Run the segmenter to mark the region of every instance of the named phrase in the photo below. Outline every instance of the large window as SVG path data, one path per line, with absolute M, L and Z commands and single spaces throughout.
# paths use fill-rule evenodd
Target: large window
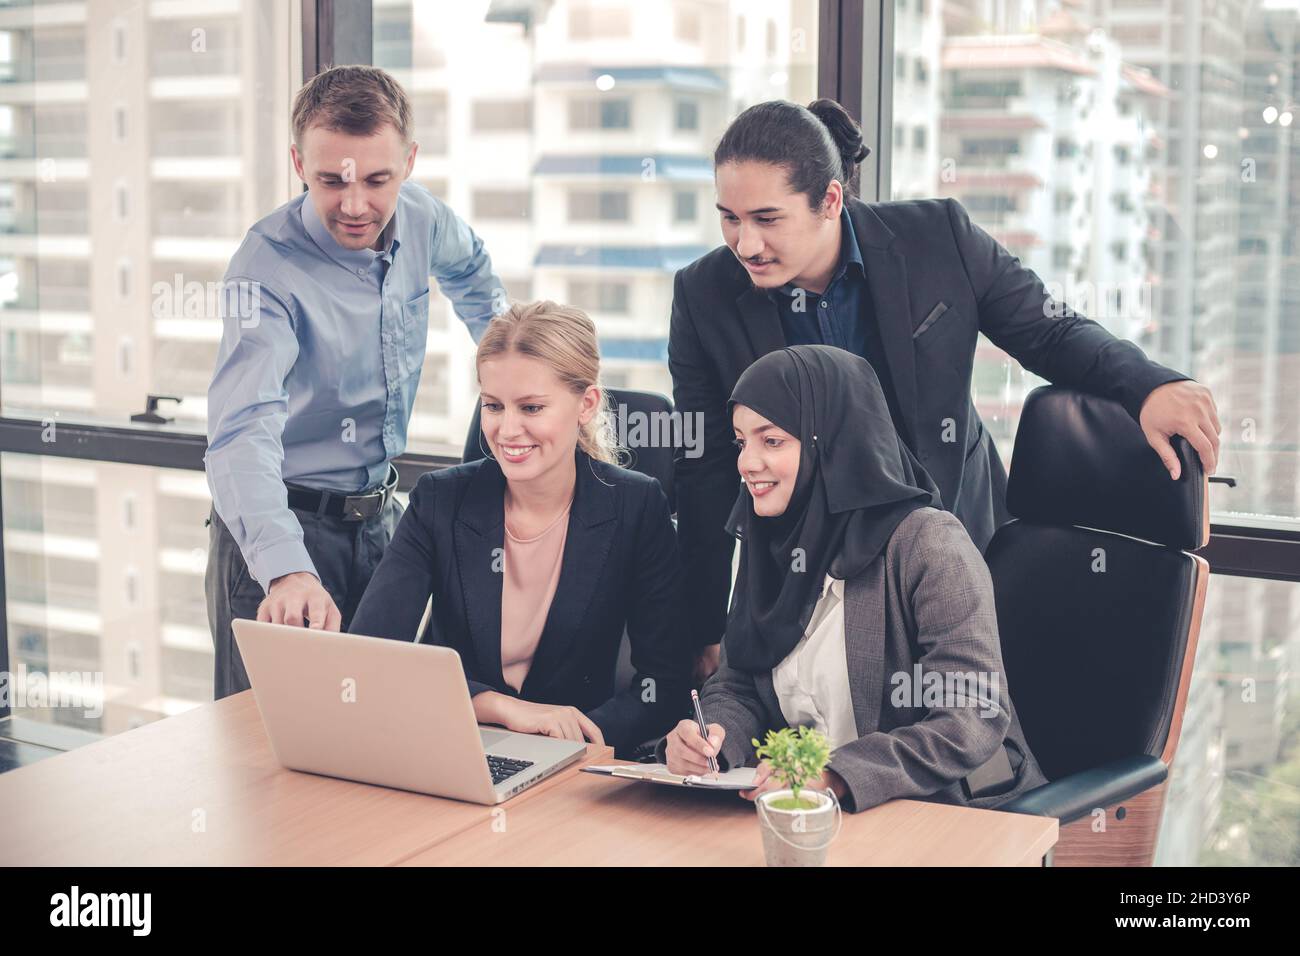
M 586 309 L 598 324 L 606 382 L 671 394 L 665 351 L 674 271 L 722 242 L 717 217 L 712 211 L 712 149 L 734 112 L 762 99 L 787 98 L 806 103 L 816 97 L 817 2 L 758 0 L 740 7 L 711 0 L 646 3 L 635 0 L 557 0 L 548 4 L 476 5 L 479 15 L 451 15 L 438 3 L 376 1 L 374 64 L 391 70 L 414 98 L 418 123 L 425 102 L 439 103 L 439 155 L 430 156 L 422 139 L 413 178 L 433 188 L 482 236 L 511 298 L 567 301 Z M 410 450 L 459 455 L 476 398 L 471 339 L 443 302 L 446 330 L 429 336 L 428 352 L 443 361 L 444 374 L 421 382 L 421 406 L 446 411 L 418 415 L 409 432 Z
M 299 3 L 232 0 L 136 4 L 0 2 L 0 413 L 44 423 L 56 444 L 61 426 L 84 421 L 125 424 L 151 393 L 181 398 L 162 407 L 177 430 L 201 433 L 220 331 L 214 291 L 248 227 L 301 190 L 289 160 L 289 108 L 301 78 Z M 734 47 L 735 14 L 714 0 L 676 0 L 664 9 L 631 0 L 461 5 L 375 0 L 372 62 L 393 72 L 411 96 L 419 153 L 413 179 L 450 205 L 480 233 L 511 296 L 576 302 L 597 319 L 608 382 L 668 392 L 666 341 L 673 271 L 720 242 L 716 216 L 703 214 L 701 193 L 712 188 L 711 149 L 734 109 L 771 97 L 814 98 L 817 4 L 761 0 L 741 14 L 765 49 Z M 105 712 L 95 718 L 57 708 L 15 707 L 20 718 L 107 733 L 211 699 L 212 654 L 203 591 L 210 500 L 202 472 L 6 452 L 1 457 L 8 658 L 13 670 L 102 673 Z M 409 450 L 458 456 L 474 405 L 473 342 L 445 299 L 433 293 L 428 349 L 409 433 Z
M 182 403 L 165 407 L 180 429 L 201 431 L 220 330 L 213 290 L 248 227 L 296 193 L 288 153 L 289 100 L 296 86 L 291 53 L 300 36 L 289 24 L 295 3 L 195 2 L 184 4 L 0 3 L 0 396 L 4 413 L 41 419 L 55 448 L 62 423 L 89 418 L 124 425 L 151 393 L 178 396 Z M 203 473 L 7 453 L 0 457 L 3 485 L 4 561 L 10 666 L 20 690 L 30 673 L 96 673 L 102 676 L 103 714 L 35 705 L 14 707 L 16 717 L 110 732 L 211 699 L 212 652 L 203 593 L 209 501 Z
M 1220 473 L 1236 476 L 1238 487 L 1211 486 L 1215 523 L 1300 530 L 1300 271 L 1297 267 L 1300 195 L 1295 186 L 1300 147 L 1291 123 L 1300 87 L 1300 11 L 1296 4 L 1209 0 L 1095 0 L 1086 4 L 957 2 L 894 6 L 895 60 L 927 64 L 928 88 L 895 82 L 892 115 L 927 124 L 933 149 L 893 150 L 888 198 L 951 197 L 1044 280 L 1056 295 L 1157 359 L 1197 378 L 1214 393 L 1224 426 Z M 1211 583 L 1194 679 L 1157 859 L 1171 863 L 1298 863 L 1295 781 L 1300 770 L 1300 694 L 1292 663 L 1300 658 L 1300 588 L 1296 584 L 1215 576 Z M 1023 397 L 1041 382 L 981 336 L 973 384 L 978 411 L 1009 461 Z M 1203 39 L 1201 60 L 1189 60 L 1183 38 L 1194 29 Z

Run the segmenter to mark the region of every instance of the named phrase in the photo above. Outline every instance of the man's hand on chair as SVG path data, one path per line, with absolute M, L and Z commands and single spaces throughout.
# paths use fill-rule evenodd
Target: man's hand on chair
M 1221 426 L 1216 406 L 1209 390 L 1196 382 L 1184 380 L 1161 385 L 1150 393 L 1141 408 L 1139 422 L 1146 438 L 1174 480 L 1180 478 L 1181 466 L 1170 442 L 1171 435 L 1181 435 L 1197 451 L 1207 476 L 1216 472 L 1219 455 Z

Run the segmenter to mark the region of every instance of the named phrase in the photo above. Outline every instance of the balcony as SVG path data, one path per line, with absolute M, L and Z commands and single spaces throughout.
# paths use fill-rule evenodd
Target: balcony
M 52 132 L 33 135 L 0 135 L 0 159 L 84 159 L 87 155 L 86 136 L 82 133 L 57 133 Z
M 241 137 L 238 129 L 231 131 L 216 130 L 158 131 L 152 135 L 153 156 L 168 158 L 209 158 L 213 156 L 239 156 L 241 148 Z
M 13 61 L 0 63 L 0 83 L 64 82 L 85 80 L 85 54 L 63 55 L 39 55 L 33 60 Z
M 237 237 L 242 235 L 246 227 L 231 211 L 208 212 L 204 211 L 192 211 L 171 212 L 155 212 L 154 219 L 154 232 L 158 236 L 190 238 Z
M 37 212 L 7 213 L 0 212 L 0 233 L 15 235 L 72 235 L 83 236 L 89 233 L 89 221 L 86 209 L 78 210 L 41 210 Z
M 48 311 L 87 312 L 89 308 L 90 294 L 88 288 L 82 287 L 41 286 L 35 295 L 20 295 L 15 299 L 4 304 L 4 308 L 17 311 Z
M 230 49 L 201 52 L 186 50 L 177 50 L 155 51 L 151 58 L 151 67 L 153 78 L 187 77 L 199 75 L 210 76 L 217 76 L 238 74 L 240 70 L 240 58 L 238 49 Z
M 8 601 L 26 603 L 42 607 L 84 611 L 94 611 L 98 609 L 98 588 L 91 586 L 83 586 L 45 582 L 37 580 L 20 580 L 7 583 Z

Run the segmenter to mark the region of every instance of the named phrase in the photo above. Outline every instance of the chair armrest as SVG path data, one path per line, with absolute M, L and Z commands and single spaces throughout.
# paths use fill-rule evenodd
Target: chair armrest
M 1159 758 L 1143 754 L 1116 759 L 1106 764 L 1078 772 L 1036 788 L 996 808 L 1000 811 L 1054 817 L 1064 824 L 1085 816 L 1097 807 L 1108 807 L 1134 796 L 1164 781 L 1169 770 Z

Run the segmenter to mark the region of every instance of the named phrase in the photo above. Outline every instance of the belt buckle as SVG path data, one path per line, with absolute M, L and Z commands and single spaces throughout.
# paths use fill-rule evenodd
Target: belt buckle
M 375 491 L 346 497 L 343 502 L 343 513 L 342 517 L 344 521 L 357 521 L 366 520 L 381 514 L 395 491 L 398 477 L 396 470 L 390 465 L 390 470 L 383 485 Z
M 366 520 L 379 512 L 379 508 L 372 509 L 373 503 L 382 496 L 378 494 L 373 493 L 361 495 L 349 496 L 344 499 L 342 520 L 351 522 Z

